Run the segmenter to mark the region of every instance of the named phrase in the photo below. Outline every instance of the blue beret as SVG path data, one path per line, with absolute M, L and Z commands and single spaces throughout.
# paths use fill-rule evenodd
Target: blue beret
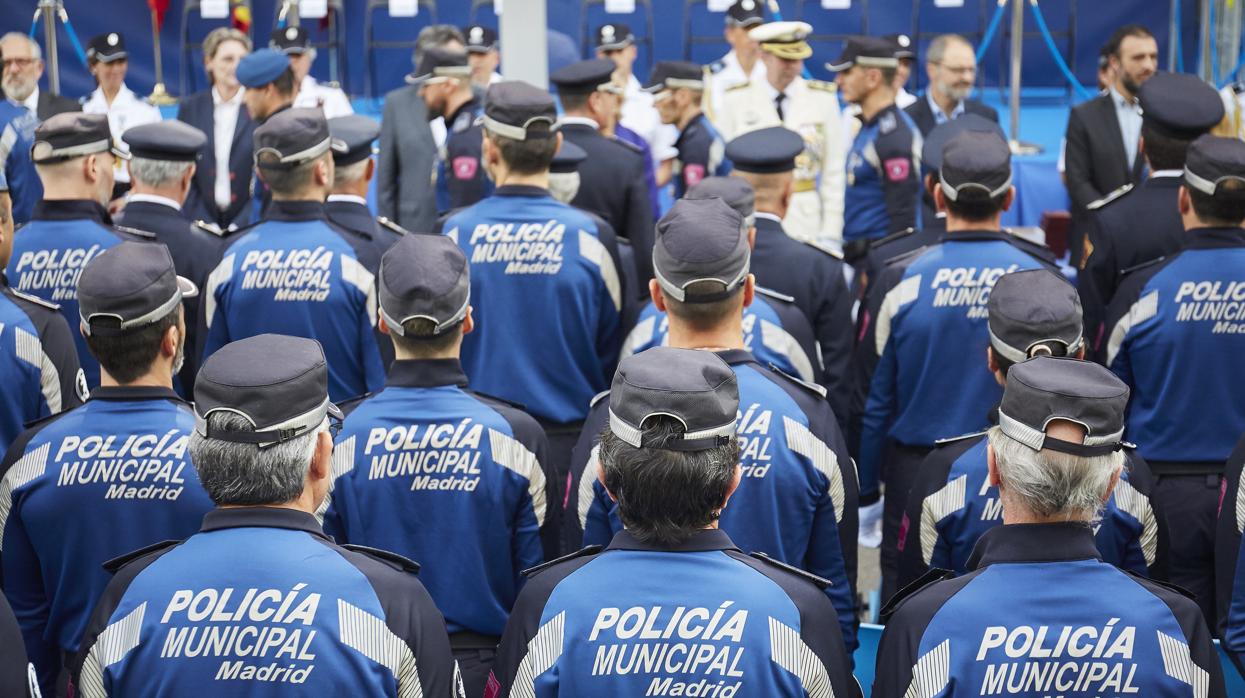
M 290 65 L 289 57 L 281 51 L 274 49 L 261 49 L 250 54 L 241 59 L 236 70 L 236 76 L 239 83 L 248 88 L 258 88 L 269 84 L 276 80 Z

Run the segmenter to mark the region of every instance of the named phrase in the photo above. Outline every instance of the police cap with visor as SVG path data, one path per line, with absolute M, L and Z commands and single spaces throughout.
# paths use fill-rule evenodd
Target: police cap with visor
M 328 368 L 321 345 L 312 339 L 272 334 L 262 334 L 227 344 L 206 359 L 197 377 L 194 390 L 196 432 L 205 438 L 231 442 L 255 444 L 262 448 L 279 444 L 313 432 L 327 416 L 340 422 L 343 413 L 328 399 Z M 239 415 L 253 425 L 253 431 L 208 428 L 208 418 L 218 412 Z
M 1235 138 L 1228 138 L 1209 135 L 1203 135 L 1195 140 L 1189 147 L 1184 172 L 1184 184 L 1190 188 L 1213 197 L 1221 184 L 1230 181 L 1235 181 L 1245 186 L 1245 142 Z
M 469 78 L 471 73 L 466 52 L 441 48 L 431 48 L 424 52 L 414 72 L 405 78 L 406 83 L 414 85 L 421 85 L 431 82 L 437 82 L 452 78 L 459 79 Z
M 703 76 L 703 67 L 688 61 L 660 61 L 654 65 L 650 77 L 649 83 L 642 88 L 644 92 L 659 93 L 665 90 L 672 90 L 683 88 L 699 91 L 703 90 L 704 85 Z
M 253 138 L 255 158 L 258 166 L 265 169 L 288 170 L 321 156 L 330 149 L 332 140 L 322 110 L 318 108 L 290 108 L 275 114 L 255 130 Z
M 744 284 L 749 272 L 750 251 L 743 217 L 720 198 L 694 200 L 683 199 L 676 201 L 668 213 L 657 223 L 653 257 L 654 274 L 663 293 L 677 301 L 688 303 L 703 303 L 719 301 L 731 296 Z
M 306 53 L 310 47 L 309 35 L 304 28 L 292 26 L 273 30 L 270 37 L 269 48 L 276 49 L 288 55 L 300 55 Z
M 725 11 L 725 21 L 728 26 L 743 27 L 750 27 L 764 23 L 764 0 L 737 0 Z
M 89 336 L 116 336 L 154 323 L 166 317 L 186 299 L 198 295 L 198 288 L 189 280 L 177 275 L 171 254 L 164 244 L 153 242 L 131 242 L 127 241 L 108 249 L 89 262 L 80 275 L 77 291 L 82 332 Z
M 434 324 L 433 336 L 440 335 L 459 324 L 467 314 L 470 297 L 470 276 L 466 256 L 450 237 L 435 235 L 405 235 L 382 256 L 379 274 L 379 303 L 381 315 L 392 335 L 405 336 L 403 324 L 414 319 L 424 319 Z
M 801 136 L 795 132 L 780 126 L 751 131 L 739 136 L 728 143 L 725 150 L 726 157 L 732 162 L 737 171 L 759 174 L 775 174 L 794 170 L 796 157 L 804 150 L 805 144 Z
M 739 401 L 737 379 L 732 368 L 713 352 L 659 346 L 622 359 L 612 382 L 609 400 L 609 422 L 611 433 L 637 449 L 656 447 L 676 451 L 699 451 L 726 445 L 735 434 Z M 660 444 L 646 442 L 643 437 L 644 422 L 653 417 L 673 418 L 684 427 L 684 433 L 676 437 L 664 438 Z
M 554 99 L 548 92 L 522 81 L 503 81 L 491 85 L 487 90 L 482 123 L 486 130 L 497 135 L 514 140 L 523 141 L 529 138 L 550 138 L 557 132 L 557 111 Z
M 942 161 L 939 170 L 940 186 L 948 201 L 959 201 L 963 199 L 981 201 L 994 198 L 1007 192 L 1012 183 L 1011 156 L 1010 148 L 1002 138 L 995 134 L 985 132 L 967 131 L 957 135 L 948 142 L 942 153 Z
M 126 130 L 120 139 L 128 145 L 132 157 L 159 161 L 180 162 L 192 162 L 199 159 L 207 143 L 207 136 L 203 131 L 180 120 L 170 119 L 132 127 Z
M 34 132 L 34 141 L 30 151 L 34 163 L 52 163 L 103 152 L 110 152 L 116 157 L 128 160 L 130 155 L 114 147 L 107 117 L 103 114 L 91 114 L 80 112 L 69 112 L 54 115 L 37 126 Z
M 744 220 L 746 227 L 752 227 L 755 223 L 755 192 L 752 186 L 740 177 L 716 176 L 706 178 L 691 187 L 684 196 L 684 200 L 693 200 L 719 198 L 739 214 Z
M 614 63 L 607 59 L 593 59 L 573 63 L 558 70 L 550 76 L 550 81 L 557 86 L 559 93 L 577 95 L 590 94 L 597 91 L 603 91 L 621 94 L 622 90 L 613 83 Z
M 898 68 L 899 60 L 896 55 L 896 44 L 882 37 L 857 36 L 848 39 L 841 54 L 834 62 L 825 64 L 828 70 L 835 72 L 839 72 L 847 70 L 857 65 L 867 68 Z
M 994 352 L 1016 364 L 1038 355 L 1072 356 L 1081 348 L 1083 341 L 1082 307 L 1077 289 L 1061 275 L 1049 269 L 1040 268 L 1006 273 L 993 286 L 987 302 L 989 338 Z
M 1179 73 L 1160 72 L 1145 81 L 1138 93 L 1143 122 L 1147 127 L 1162 135 L 1182 140 L 1192 140 L 1208 131 L 1222 120 L 1225 112 L 1221 97 L 1214 89 L 1194 75 Z
M 108 63 L 128 59 L 128 54 L 123 35 L 116 32 L 110 32 L 105 34 L 97 35 L 88 41 L 86 49 L 87 60 L 102 63 Z
M 568 140 L 564 139 L 551 161 L 550 172 L 554 174 L 565 174 L 576 173 L 580 164 L 587 158 L 587 153 L 581 148 Z
M 596 30 L 594 45 L 597 50 L 606 51 L 620 50 L 634 44 L 636 40 L 634 34 L 628 25 L 619 23 L 610 23 L 601 26 Z
M 485 53 L 497 49 L 498 37 L 497 32 L 491 28 L 477 24 L 473 24 L 465 28 L 464 33 L 466 40 L 466 51 L 470 53 Z
M 289 56 L 281 50 L 267 48 L 258 50 L 243 57 L 239 62 L 236 69 L 236 77 L 239 83 L 245 87 L 253 89 L 263 87 L 277 80 L 290 66 Z
M 380 124 L 374 120 L 357 114 L 332 118 L 327 121 L 335 165 L 344 166 L 363 161 L 374 153 L 373 144 L 380 134 Z
M 935 126 L 923 140 L 921 155 L 921 167 L 927 173 L 935 173 L 941 168 L 943 152 L 948 142 L 963 132 L 980 132 L 996 134 L 1000 139 L 1004 139 L 1005 135 L 998 123 L 992 120 L 976 114 L 966 113 L 958 117 Z
M 1125 410 L 1129 396 L 1129 388 L 1110 370 L 1096 363 L 1063 357 L 1040 356 L 1015 365 L 1008 371 L 1004 395 L 999 408 L 999 426 L 1004 434 L 1036 451 L 1046 449 L 1087 457 L 1106 455 L 1126 447 L 1122 440 Z M 1087 431 L 1082 444 L 1054 438 L 1044 432 L 1052 420 L 1064 420 L 1080 424 Z
M 802 60 L 811 56 L 813 51 L 806 39 L 812 32 L 812 26 L 804 22 L 792 21 L 766 23 L 755 27 L 749 31 L 749 37 L 758 43 L 762 50 L 784 60 Z

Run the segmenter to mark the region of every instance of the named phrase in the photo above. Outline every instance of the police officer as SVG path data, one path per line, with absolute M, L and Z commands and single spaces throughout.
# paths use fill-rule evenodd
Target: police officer
M 765 65 L 760 59 L 758 43 L 749 34 L 749 30 L 765 22 L 765 2 L 761 0 L 735 0 L 724 12 L 724 38 L 731 48 L 722 58 L 706 66 L 704 101 L 704 109 L 711 121 L 722 111 L 725 91 L 733 87 L 747 82 L 760 83 L 766 79 Z
M 617 533 L 603 552 L 594 546 L 530 571 L 504 634 L 488 695 L 615 695 L 676 694 L 796 696 L 815 695 L 858 696 L 840 634 L 825 631 L 836 623 L 835 611 L 824 591 L 829 582 L 763 555 L 747 556 L 718 525 L 719 517 L 741 484 L 736 414 L 741 407 L 739 382 L 731 366 L 711 352 L 659 347 L 622 360 L 610 392 L 608 425 L 601 437 L 597 477 L 616 502 L 626 529 Z M 646 656 L 664 657 L 657 672 L 634 671 L 635 661 Z M 608 606 L 602 605 L 602 592 L 608 588 Z
M 754 300 L 744 307 L 742 325 L 744 345 L 762 366 L 772 366 L 807 383 L 824 383 L 820 354 L 809 322 L 790 296 L 756 285 Z M 685 198 L 691 200 L 720 198 L 743 218 L 749 245 L 756 246 L 755 194 L 751 186 L 740 177 L 710 177 L 691 188 Z M 638 319 L 624 341 L 621 355 L 626 356 L 641 352 L 653 346 L 669 344 L 670 324 L 667 314 L 650 301 L 638 314 Z
M 836 82 L 844 100 L 861 108 L 859 118 L 862 124 L 851 146 L 847 159 L 846 205 L 844 214 L 843 237 L 845 245 L 882 237 L 907 228 L 918 228 L 921 223 L 919 212 L 921 186 L 919 157 L 921 140 L 918 129 L 907 114 L 895 104 L 894 74 L 899 66 L 893 45 L 883 38 L 854 37 L 847 42 L 840 57 L 826 67 L 837 73 Z
M 654 102 L 662 123 L 677 126 L 679 133 L 674 145 L 677 152 L 672 169 L 672 180 L 676 199 L 684 196 L 689 188 L 710 176 L 724 176 L 729 173 L 730 165 L 725 159 L 725 143 L 701 111 L 701 98 L 704 87 L 702 69 L 696 64 L 684 61 L 661 61 L 654 66 L 649 83 L 644 90 L 655 95 Z
M 387 218 L 373 216 L 367 204 L 367 193 L 375 171 L 374 144 L 380 133 L 379 123 L 365 116 L 352 115 L 328 119 L 328 128 L 333 141 L 334 181 L 332 190 L 326 199 L 325 209 L 330 221 L 368 242 L 374 250 L 368 255 L 369 271 L 376 273 L 382 255 L 409 232 Z
M 173 376 L 182 361 L 185 335 L 183 299 L 197 291 L 190 281 L 176 275 L 172 257 L 162 244 L 125 242 L 98 255 L 82 272 L 78 290 L 81 331 L 101 366 L 103 383 L 82 406 L 41 421 L 18 437 L 0 465 L 5 484 L 0 505 L 0 561 L 4 591 L 20 621 L 25 642 L 46 695 L 51 695 L 63 664 L 78 648 L 92 607 L 109 581 L 102 564 L 114 557 L 157 542 L 188 536 L 211 504 L 194 471 L 185 447 L 194 423 L 190 407 L 172 389 Z
M 1043 356 L 1014 365 L 1008 373 L 998 425 L 989 432 L 989 481 L 999 488 L 1004 525 L 992 528 L 981 537 L 964 577 L 927 585 L 891 602 L 891 615 L 882 638 L 873 693 L 877 698 L 898 698 L 905 695 L 971 696 L 1003 692 L 1002 686 L 1023 686 L 1025 695 L 1124 695 L 1128 694 L 1226 696 L 1219 659 L 1197 606 L 1179 591 L 1130 574 L 1102 561 L 1094 543 L 1092 522 L 1119 480 L 1124 462 L 1122 436 L 1129 389 L 1100 364 Z
M 131 127 L 159 121 L 163 118 L 158 108 L 145 101 L 126 86 L 125 81 L 128 65 L 128 55 L 123 34 L 116 32 L 111 32 L 93 37 L 87 44 L 86 53 L 89 69 L 98 86 L 83 100 L 82 112 L 105 114 L 108 119 L 111 133 L 118 137 Z M 124 195 L 130 181 L 130 175 L 126 168 L 118 163 L 114 178 L 113 199 Z M 118 143 L 118 148 L 128 153 L 125 143 Z
M 805 143 L 797 134 L 781 127 L 751 131 L 727 144 L 727 156 L 735 166 L 732 174 L 750 184 L 755 192 L 756 232 L 751 268 L 759 283 L 791 298 L 811 324 L 821 353 L 821 362 L 829 399 L 841 426 L 846 426 L 851 386 L 851 354 L 854 337 L 851 317 L 853 301 L 845 280 L 844 266 L 839 256 L 829 248 L 796 240 L 786 234 L 783 222 L 792 199 L 797 155 L 804 151 Z
M 1013 236 L 999 230 L 999 219 L 1015 198 L 1008 144 L 995 134 L 967 131 L 953 138 L 943 151 L 939 189 L 934 192 L 939 208 L 947 211 L 947 233 L 941 242 L 891 260 L 871 287 L 861 313 L 852 427 L 861 482 L 862 520 L 862 535 L 876 531 L 877 514 L 882 513 L 882 596 L 887 599 L 895 590 L 898 536 L 908 493 L 922 461 L 939 439 L 976 430 L 1001 394 L 992 376 L 980 369 L 980 358 L 989 343 L 985 309 L 991 286 L 1006 272 L 1040 267 L 1046 263 L 1019 246 Z M 887 486 L 884 505 L 879 502 L 879 477 Z
M 422 562 L 421 580 L 447 621 L 451 644 L 469 695 L 480 697 L 506 620 L 522 582 L 521 571 L 544 562 L 540 531 L 547 531 L 548 551 L 557 551 L 556 499 L 566 486 L 546 471 L 547 439 L 536 421 L 513 405 L 467 390 L 468 381 L 458 357 L 463 336 L 474 329 L 469 299 L 470 285 L 468 262 L 454 241 L 444 236 L 413 235 L 403 239 L 385 255 L 379 281 L 382 330 L 391 337 L 397 357 L 382 391 L 343 408 L 348 414 L 336 445 L 335 478 L 323 524 L 334 540 L 390 550 Z M 409 468 L 418 461 L 429 467 Z
M 347 96 L 336 83 L 320 84 L 310 73 L 317 54 L 316 49 L 310 45 L 310 37 L 306 30 L 301 27 L 286 26 L 288 27 L 274 29 L 270 37 L 269 48 L 281 51 L 287 55 L 294 78 L 299 87 L 293 106 L 300 108 L 321 108 L 328 119 L 351 115 L 354 111 Z
M 838 245 L 842 242 L 844 207 L 844 160 L 847 149 L 842 139 L 841 112 L 834 84 L 802 78 L 803 61 L 813 54 L 807 39 L 813 28 L 805 22 L 772 22 L 750 29 L 750 35 L 759 45 L 766 76 L 764 80 L 742 84 L 726 91 L 721 112 L 715 114 L 715 123 L 728 141 L 750 131 L 773 126 L 784 126 L 800 135 L 805 147 L 796 162 L 795 189 L 783 223 L 787 233 L 800 240 Z
M 176 695 L 229 692 L 258 696 L 288 695 L 292 692 L 326 695 L 426 696 L 461 695 L 442 617 L 413 573 L 418 566 L 396 554 L 337 545 L 323 533 L 313 514 L 326 495 L 332 463 L 332 423 L 342 415 L 328 398 L 329 367 L 315 340 L 264 334 L 235 342 L 206 360 L 195 384 L 195 426 L 187 449 L 215 508 L 203 516 L 200 530 L 183 542 L 151 547 L 109 563 L 116 574 L 99 601 L 72 670 L 78 694 L 87 697 L 158 692 Z M 127 652 L 117 652 L 119 636 Z
M 222 261 L 211 274 L 204 294 L 203 359 L 233 340 L 270 332 L 318 339 L 329 359 L 329 387 L 334 399 L 343 399 L 379 388 L 383 382 L 383 368 L 374 333 L 376 318 L 375 281 L 367 262 L 374 249 L 357 236 L 341 230 L 327 220 L 323 202 L 332 185 L 334 175 L 328 127 L 321 111 L 310 109 L 289 109 L 275 116 L 254 131 L 256 170 L 272 190 L 274 199 L 267 217 L 239 236 L 226 248 Z
M 407 82 L 418 87 L 430 119 L 443 118 L 447 129 L 447 137 L 434 174 L 437 186 L 437 207 L 442 212 L 471 205 L 488 195 L 493 189 L 480 162 L 481 129 L 475 125 L 483 106 L 471 84 L 467 55 L 464 51 L 434 48 L 424 53 L 414 75 L 407 78 Z
M 30 152 L 34 137 L 34 130 L 40 123 L 34 110 L 6 99 L 0 101 L 0 139 L 12 146 L 6 150 L 0 148 L 0 163 L 11 197 L 13 222 L 18 226 L 30 221 L 35 205 L 42 199 L 42 188 Z
M 1093 347 L 1102 348 L 1102 327 L 1108 307 L 1125 273 L 1135 267 L 1177 252 L 1183 247 L 1184 237 L 1177 197 L 1189 144 L 1219 123 L 1223 116 L 1223 105 L 1214 89 L 1195 76 L 1177 73 L 1158 73 L 1141 85 L 1139 96 L 1142 113 L 1142 152 L 1148 164 L 1149 176 L 1138 187 L 1128 184 L 1105 197 L 1089 204 L 1091 222 L 1082 259 L 1084 267 L 1078 277 L 1078 284 L 1085 303 L 1086 324 Z
M 471 80 L 474 87 L 483 90 L 493 83 L 502 81 L 502 77 L 497 71 L 500 60 L 498 36 L 497 32 L 492 28 L 477 24 L 473 24 L 464 28 L 463 34 L 466 40 L 466 49 L 471 70 Z
M 291 66 L 290 58 L 283 51 L 267 48 L 248 54 L 239 61 L 236 70 L 237 81 L 245 88 L 242 99 L 250 117 L 255 123 L 261 125 L 274 115 L 291 108 L 300 88 Z M 258 220 L 266 215 L 271 198 L 271 193 L 265 181 L 256 175 L 252 180 L 252 221 Z
M 719 524 L 743 550 L 757 551 L 833 582 L 826 590 L 835 607 L 847 651 L 856 648 L 855 584 L 857 486 L 841 431 L 820 386 L 795 379 L 761 363 L 745 348 L 742 310 L 754 301 L 755 279 L 748 273 L 750 248 L 742 217 L 719 199 L 678 201 L 659 223 L 654 258 L 656 279 L 649 284 L 654 304 L 669 317 L 669 346 L 687 349 L 712 349 L 734 370 L 739 389 L 742 482 Z M 596 477 L 598 438 L 609 419 L 607 405 L 599 395 L 576 447 L 567 520 L 572 532 L 582 534 L 584 545 L 605 545 L 623 526 L 615 503 Z
M 79 324 L 79 312 L 76 291 L 78 277 L 87 263 L 102 251 L 130 239 L 151 239 L 150 235 L 140 236 L 115 230 L 105 208 L 113 189 L 114 157 L 129 158 L 113 145 L 107 119 L 102 115 L 73 112 L 53 116 L 36 128 L 32 156 L 44 188 L 43 198 L 36 206 L 33 220 L 16 234 L 7 267 L 7 276 L 14 289 L 57 305 L 71 328 Z M 87 387 L 99 386 L 99 365 L 90 352 L 83 336 L 73 333 Z
M 924 575 L 932 566 L 963 575 L 976 542 L 984 532 L 1001 524 L 1001 506 L 998 490 L 990 484 L 985 431 L 938 441 L 938 447 L 925 459 L 910 493 L 900 549 L 898 585 L 901 589 Z M 1032 269 L 1003 275 L 993 287 L 987 305 L 990 345 L 986 364 L 1001 386 L 1011 366 L 1037 356 L 1084 358 L 1081 305 L 1075 288 L 1062 276 L 1047 269 Z M 1168 577 L 1166 522 L 1151 503 L 1152 479 L 1147 463 L 1130 449 L 1126 449 L 1124 469 L 1096 527 L 1095 542 L 1103 560 L 1136 574 L 1164 580 Z
M 561 140 L 553 98 L 542 90 L 518 81 L 504 81 L 489 88 L 484 115 L 484 162 L 498 186 L 495 194 L 447 219 L 443 230 L 461 246 L 472 265 L 471 283 L 479 329 L 464 339 L 461 361 L 475 388 L 524 405 L 545 426 L 551 445 L 550 462 L 564 483 L 570 452 L 593 396 L 607 387 L 607 378 L 618 357 L 627 293 L 612 230 L 599 227 L 589 215 L 553 199 L 548 192 L 548 167 Z
M 168 246 L 178 272 L 201 288 L 206 286 L 209 274 L 219 264 L 223 250 L 235 233 L 222 231 L 217 225 L 201 221 L 189 222 L 182 216 L 182 206 L 192 185 L 197 165 L 208 139 L 202 131 L 181 121 L 171 120 L 133 127 L 121 135 L 132 156 L 129 166 L 133 182 L 126 206 L 116 218 L 117 227 L 125 231 L 137 231 L 153 235 L 157 241 Z M 174 385 L 182 396 L 191 396 L 198 363 L 196 348 L 200 346 L 197 331 L 199 315 L 199 300 L 197 296 L 186 301 L 188 355 Z
M 1134 389 L 1128 417 L 1129 439 L 1136 443 L 1157 477 L 1155 496 L 1167 515 L 1172 536 L 1172 581 L 1194 593 L 1209 622 L 1214 620 L 1214 529 L 1224 464 L 1245 427 L 1245 404 L 1234 389 L 1242 367 L 1238 358 L 1245 349 L 1245 319 L 1236 300 L 1245 290 L 1245 232 L 1239 227 L 1245 220 L 1245 142 L 1206 135 L 1196 139 L 1189 148 L 1184 177 L 1177 201 L 1186 230 L 1183 250 L 1125 276 L 1107 313 L 1105 363 Z
M 573 63 L 553 73 L 549 78 L 557 87 L 564 114 L 560 122 L 563 138 L 584 150 L 589 155 L 579 168 L 581 185 L 573 204 L 597 214 L 607 222 L 619 236 L 626 238 L 634 249 L 637 277 L 644 283 L 652 277 L 651 262 L 653 214 L 644 173 L 644 158 L 637 148 L 600 134 L 601 123 L 592 117 L 609 113 L 620 89 L 612 82 L 613 62 L 603 59 Z

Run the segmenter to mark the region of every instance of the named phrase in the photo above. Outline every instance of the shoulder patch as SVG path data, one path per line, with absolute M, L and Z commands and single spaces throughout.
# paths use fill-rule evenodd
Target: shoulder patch
M 937 568 L 933 568 L 916 580 L 894 594 L 890 600 L 885 604 L 880 613 L 881 619 L 886 620 L 907 600 L 923 589 L 938 582 L 955 578 L 954 573 L 948 570 Z
M 818 80 L 806 80 L 807 86 L 812 89 L 827 92 L 832 94 L 837 92 L 837 87 L 834 83 Z
M 526 578 L 530 578 L 543 571 L 554 566 L 580 557 L 599 554 L 604 549 L 599 545 L 589 545 L 577 551 L 522 571 L 521 575 Z
M 749 82 L 743 82 L 726 88 L 726 92 L 731 92 L 744 89 L 750 88 L 752 82 L 748 81 Z
M 194 226 L 204 231 L 212 234 L 218 237 L 223 237 L 226 233 L 217 224 L 205 221 L 200 219 L 193 222 Z
M 338 544 L 344 549 L 362 554 L 388 564 L 398 570 L 417 575 L 420 569 L 419 564 L 399 554 L 384 550 L 355 544 Z
M 875 249 L 890 243 L 904 238 L 915 233 L 916 229 L 912 227 L 907 228 L 874 240 L 870 242 L 869 246 L 871 250 Z
M 1191 592 L 1182 587 L 1172 583 L 1153 579 L 1124 568 L 1119 568 L 1120 570 L 1141 581 L 1148 582 L 1164 588 L 1196 601 L 1196 596 Z
M 118 231 L 133 236 L 152 240 L 156 239 L 156 234 L 143 230 L 126 226 L 114 225 L 113 228 Z
M 59 311 L 61 306 L 58 304 L 24 292 L 9 287 L 9 290 L 16 296 L 22 299 L 54 311 Z
M 149 554 L 179 545 L 182 541 L 178 540 L 166 540 L 139 549 L 114 558 L 103 563 L 103 568 L 110 573 L 114 574 L 122 568 L 134 561 Z
M 976 437 L 987 435 L 988 429 L 955 436 L 935 440 L 935 445 L 939 446 Z
M 1166 256 L 1162 256 L 1124 269 L 1120 271 L 1121 276 L 1135 272 L 1162 262 L 1166 261 L 1167 257 Z
M 828 396 L 828 390 L 823 386 L 813 383 L 805 381 L 786 372 L 781 369 L 773 363 L 769 363 L 768 367 L 772 372 L 776 373 L 793 382 L 824 399 Z
M 803 243 L 828 255 L 842 261 L 844 254 L 842 250 L 830 245 L 824 243 L 808 241 L 803 241 Z
M 590 408 L 595 407 L 599 402 L 608 397 L 610 390 L 605 390 L 593 396 L 590 401 Z
M 829 580 L 775 559 L 763 552 L 752 552 L 749 556 L 767 564 L 778 568 L 809 581 L 815 585 L 820 589 L 824 590 L 832 586 L 832 582 Z
M 376 220 L 379 225 L 393 232 L 403 236 L 409 234 L 410 231 L 408 231 L 404 228 L 386 217 L 380 215 Z
M 793 297 L 768 288 L 757 285 L 754 287 L 756 292 L 768 297 L 789 303 L 794 303 L 796 299 Z
M 1128 183 L 1118 188 L 1099 199 L 1092 202 L 1087 205 L 1087 210 L 1097 210 L 1117 200 L 1134 188 L 1134 184 Z

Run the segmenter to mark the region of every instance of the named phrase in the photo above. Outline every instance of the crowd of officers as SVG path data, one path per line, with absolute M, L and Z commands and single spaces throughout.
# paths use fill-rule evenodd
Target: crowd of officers
M 1214 90 L 1191 76 L 1158 74 L 1139 87 L 1144 156 L 1153 172 L 1173 172 L 1170 211 L 1128 216 L 1129 197 L 1093 209 L 1128 231 L 1156 231 L 1176 241 L 1172 249 L 1105 276 L 1091 303 L 1047 248 L 1000 227 L 1015 197 L 1010 147 L 989 115 L 939 108 L 926 136 L 894 99 L 903 46 L 894 39 L 855 37 L 833 66 L 852 115 L 841 115 L 833 86 L 809 84 L 771 96 L 751 82 L 719 88 L 752 55 L 710 68 L 659 62 L 648 87 L 664 124 L 675 124 L 674 203 L 654 225 L 640 146 L 601 132 L 623 103 L 613 60 L 583 60 L 554 74 L 559 97 L 522 82 L 494 80 L 482 97 L 467 86 L 474 67 L 461 52 L 429 48 L 409 79 L 449 131 L 441 173 L 445 206 L 435 230 L 408 231 L 372 218 L 365 201 L 380 124 L 287 103 L 269 86 L 290 68 L 280 49 L 250 53 L 236 67 L 252 119 L 257 223 L 229 231 L 181 215 L 210 135 L 182 121 L 154 121 L 115 132 L 104 114 L 54 114 L 33 128 L 29 153 L 43 192 L 25 226 L 0 225 L 0 589 L 0 695 L 56 695 L 737 696 L 853 696 L 858 621 L 857 542 L 882 546 L 883 632 L 873 696 L 1050 695 L 1226 696 L 1214 636 L 1238 665 L 1245 661 L 1244 404 L 1235 393 L 1245 342 L 1245 141 L 1207 135 L 1224 113 Z M 800 71 L 806 26 L 763 22 L 756 2 L 739 0 L 728 13 L 728 37 L 751 36 L 767 71 Z M 110 217 L 118 159 L 131 180 L 124 209 Z M 711 102 L 737 131 L 724 140 L 699 105 Z M 826 143 L 846 136 L 840 118 L 860 124 L 845 158 Z M 626 49 L 622 27 L 598 32 L 605 51 Z M 940 46 L 944 62 L 963 46 Z

